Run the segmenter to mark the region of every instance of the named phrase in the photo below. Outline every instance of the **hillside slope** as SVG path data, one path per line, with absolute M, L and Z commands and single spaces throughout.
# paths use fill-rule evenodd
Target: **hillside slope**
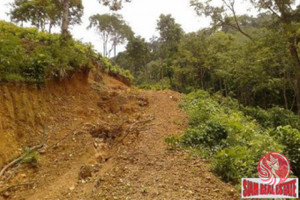
M 53 84 L 41 89 L 37 88 L 33 89 L 23 86 L 1 86 L 2 93 L 0 110 L 1 116 L 1 155 L 2 161 L 1 166 L 9 160 L 23 152 L 22 148 L 38 144 L 46 139 L 46 145 L 39 150 L 38 165 L 25 164 L 16 169 L 10 169 L 4 177 L 12 176 L 8 183 L 0 188 L 0 199 L 50 199 L 177 199 L 232 199 L 236 192 L 231 186 L 224 183 L 214 176 L 209 170 L 209 164 L 204 160 L 195 159 L 184 153 L 170 150 L 163 140 L 170 134 L 180 134 L 185 128 L 187 124 L 187 118 L 185 114 L 178 106 L 181 94 L 171 91 L 156 92 L 135 90 L 103 73 L 102 82 L 96 82 L 90 78 L 89 83 L 85 77 L 75 76 L 65 83 Z M 46 130 L 43 134 L 43 126 Z

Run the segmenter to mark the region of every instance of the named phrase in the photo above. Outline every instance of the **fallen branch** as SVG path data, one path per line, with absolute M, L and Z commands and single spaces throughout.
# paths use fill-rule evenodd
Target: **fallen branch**
M 47 128 L 45 125 L 43 128 L 43 139 L 41 143 L 35 146 L 31 147 L 24 153 L 20 156 L 9 163 L 3 167 L 1 171 L 0 172 L 0 180 L 2 177 L 8 169 L 19 163 L 25 158 L 27 157 L 30 152 L 40 149 L 47 143 Z M 4 184 L 8 182 L 16 172 L 17 170 L 20 166 L 20 163 L 4 182 L 1 183 L 0 181 L 0 184 Z
M 19 157 L 9 163 L 3 167 L 1 171 L 0 172 L 0 180 L 1 178 L 7 170 L 8 169 L 11 167 L 12 167 L 16 164 L 22 161 L 28 154 L 29 151 L 30 153 L 31 152 L 41 148 L 45 145 L 43 144 L 45 143 L 34 146 L 30 148 L 29 149 L 27 153 L 26 151 L 26 153 L 23 154 Z
M 154 120 L 154 117 L 153 116 L 147 119 L 142 121 L 138 121 L 132 124 L 131 125 L 129 129 L 120 139 L 117 143 L 117 144 L 123 142 L 126 137 L 130 134 L 134 126 L 138 125 L 136 124 L 141 124 L 141 123 L 145 124 L 150 122 Z
M 67 134 L 62 138 L 60 139 L 55 143 L 48 147 L 47 146 L 47 150 L 50 150 L 57 146 L 62 142 L 72 135 L 74 135 L 74 131 L 71 132 Z
M 29 186 L 35 184 L 32 182 L 28 182 L 30 183 L 22 183 L 13 185 L 6 188 L 0 191 L 0 194 L 2 194 L 9 190 L 13 190 L 12 189 L 24 186 Z
M 10 173 L 10 174 L 3 183 L 3 185 L 9 182 L 9 181 L 16 173 L 19 168 L 20 168 L 21 164 L 20 163 L 12 170 L 14 171 Z
M 71 136 L 76 135 L 79 133 L 86 133 L 85 130 L 77 131 L 76 130 L 76 129 L 72 131 L 64 136 L 56 142 L 50 146 L 46 148 L 48 149 L 46 150 L 51 150 L 56 147 L 61 143 L 67 139 Z

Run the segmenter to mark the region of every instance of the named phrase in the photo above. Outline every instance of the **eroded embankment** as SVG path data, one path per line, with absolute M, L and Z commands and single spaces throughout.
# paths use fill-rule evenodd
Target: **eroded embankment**
M 222 182 L 209 171 L 209 164 L 205 161 L 193 158 L 188 154 L 177 151 L 170 150 L 163 140 L 170 134 L 180 134 L 188 124 L 186 114 L 177 106 L 182 94 L 171 91 L 143 91 L 132 89 L 106 74 L 102 74 L 96 83 L 95 78 L 74 77 L 63 83 L 52 83 L 43 88 L 36 88 L 32 86 L 16 85 L 6 85 L 1 88 L 1 126 L 1 137 L 6 138 L 1 141 L 1 148 L 2 163 L 7 163 L 13 156 L 21 153 L 24 146 L 36 145 L 46 138 L 46 145 L 39 151 L 40 155 L 36 166 L 25 164 L 18 168 L 14 167 L 9 169 L 1 181 L 5 181 L 7 177 L 13 177 L 5 184 L 0 185 L 0 199 L 52 200 L 57 199 L 158 199 L 234 199 L 235 190 L 231 186 Z M 43 135 L 43 126 L 47 127 L 47 131 Z
M 44 143 L 43 149 L 39 150 L 38 165 L 33 167 L 27 164 L 10 168 L 0 180 L 0 190 L 17 185 L 17 188 L 10 189 L 5 193 L 0 193 L 0 200 L 3 195 L 7 198 L 16 199 L 22 198 L 29 199 L 45 199 L 48 195 L 50 199 L 64 191 L 66 185 L 72 185 L 78 181 L 78 174 L 82 166 L 96 166 L 100 163 L 108 160 L 110 152 L 123 137 L 130 132 L 134 131 L 134 124 L 144 118 L 140 111 L 148 104 L 147 99 L 140 95 L 138 91 L 131 90 L 128 86 L 103 72 L 97 79 L 92 75 L 76 74 L 62 82 L 52 82 L 43 87 L 32 86 L 19 84 L 6 84 L 1 86 L 0 109 L 1 116 L 0 145 L 1 167 L 15 157 L 24 152 L 24 147 Z M 4 186 L 1 181 L 5 181 L 10 177 L 9 181 Z M 31 183 L 25 187 L 18 187 L 24 183 Z M 47 195 L 36 191 L 48 191 Z
M 66 80 L 59 82 L 52 81 L 46 84 L 46 86 L 31 85 L 20 83 L 2 83 L 0 86 L 0 167 L 9 160 L 20 153 L 24 147 L 33 144 L 43 136 L 43 127 L 53 122 L 62 111 L 63 113 L 64 105 L 63 101 L 60 105 L 59 101 L 64 98 L 66 103 L 71 98 L 75 98 L 81 95 L 88 88 L 87 79 L 87 74 L 82 74 L 78 73 L 71 76 Z
M 0 168 L 11 159 L 23 152 L 24 147 L 34 145 L 44 137 L 44 129 L 53 124 L 68 121 L 75 121 L 79 118 L 86 118 L 98 109 L 99 94 L 108 98 L 105 100 L 114 99 L 108 106 L 100 105 L 104 110 L 108 110 L 114 113 L 119 112 L 116 104 L 119 99 L 112 96 L 118 96 L 118 93 L 109 96 L 112 91 L 104 85 L 126 89 L 127 86 L 115 79 L 102 72 L 101 76 L 97 75 L 98 82 L 95 82 L 94 74 L 89 76 L 89 72 L 78 72 L 62 81 L 53 81 L 49 82 L 45 85 L 31 85 L 20 83 L 15 83 L 11 84 L 5 83 L 0 84 Z M 99 85 L 96 91 L 97 84 Z M 104 81 L 108 82 L 106 85 Z

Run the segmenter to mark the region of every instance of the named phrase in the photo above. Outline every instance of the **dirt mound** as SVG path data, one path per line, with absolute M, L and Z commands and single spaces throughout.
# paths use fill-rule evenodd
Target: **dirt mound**
M 4 185 L 0 186 L 0 199 L 30 199 L 34 200 L 73 199 L 214 199 L 232 199 L 235 191 L 232 187 L 220 181 L 209 170 L 209 164 L 205 161 L 195 159 L 184 153 L 169 150 L 164 141 L 169 134 L 179 134 L 186 128 L 187 120 L 185 113 L 177 105 L 181 95 L 173 91 L 147 92 L 133 89 L 103 73 L 100 81 L 96 82 L 91 78 L 88 83 L 84 77 L 78 78 L 74 77 L 62 84 L 54 83 L 44 88 L 32 88 L 28 86 L 1 86 L 0 109 L 1 123 L 0 136 L 2 165 L 21 153 L 24 146 L 30 146 L 38 144 L 46 137 L 46 145 L 39 151 L 38 162 L 34 165 L 30 163 L 10 168 L 1 180 L 10 180 Z M 46 134 L 42 130 L 46 126 Z

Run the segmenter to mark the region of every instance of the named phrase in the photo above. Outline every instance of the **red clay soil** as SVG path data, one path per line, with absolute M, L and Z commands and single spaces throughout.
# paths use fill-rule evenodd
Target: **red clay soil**
M 41 100 L 46 101 L 43 111 L 47 117 L 43 119 L 43 124 L 47 124 L 47 135 L 46 146 L 41 149 L 37 164 L 24 164 L 18 169 L 10 169 L 5 176 L 13 175 L 7 184 L 0 186 L 0 199 L 33 200 L 63 200 L 136 199 L 237 199 L 238 193 L 232 186 L 221 181 L 210 172 L 208 162 L 199 158 L 195 158 L 182 151 L 169 149 L 164 141 L 166 137 L 172 134 L 181 134 L 187 126 L 187 116 L 178 106 L 178 101 L 182 98 L 181 94 L 171 91 L 143 91 L 130 88 L 118 81 L 106 75 L 103 75 L 103 83 L 92 82 L 75 90 L 66 88 L 67 93 L 59 92 L 53 92 L 48 96 L 44 96 Z M 6 152 L 13 152 L 13 148 L 20 147 L 30 140 L 29 147 L 42 141 L 43 135 L 40 129 L 34 138 L 19 140 L 12 148 L 6 147 Z M 9 154 L 3 154 L 3 157 L 9 157 Z M 13 154 L 20 154 L 21 149 Z M 12 133 L 17 132 L 11 128 Z M 17 122 L 21 124 L 26 122 Z

